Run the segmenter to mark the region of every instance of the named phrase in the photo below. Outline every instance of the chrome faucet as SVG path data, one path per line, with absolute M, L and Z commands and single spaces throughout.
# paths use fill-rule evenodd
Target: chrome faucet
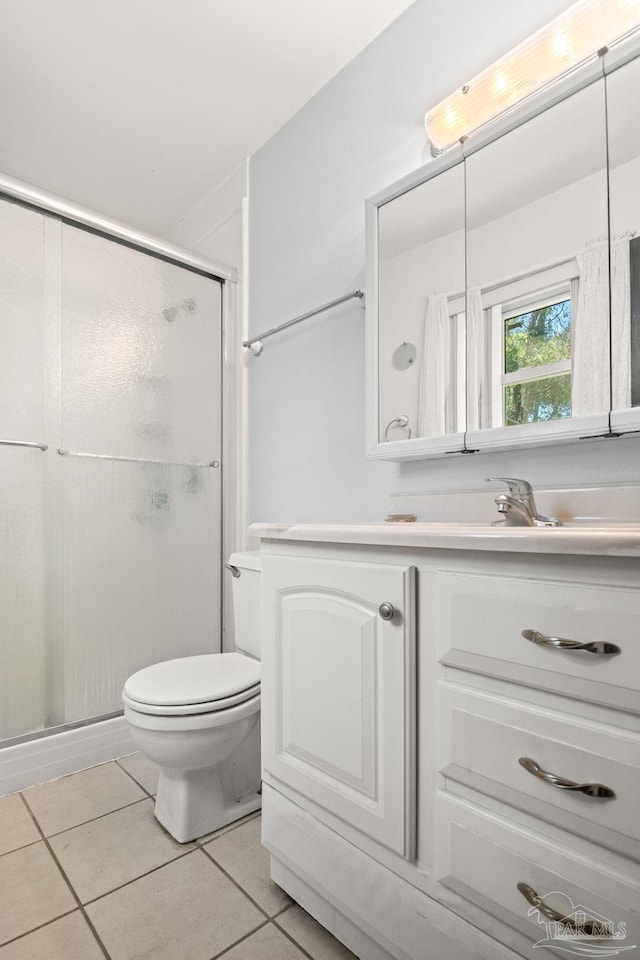
M 513 478 L 487 478 L 487 482 L 505 482 L 508 487 L 508 494 L 502 492 L 494 499 L 499 513 L 503 514 L 504 520 L 495 521 L 494 525 L 519 526 L 533 526 L 556 527 L 562 525 L 559 520 L 538 514 L 534 498 L 532 486 L 525 480 Z

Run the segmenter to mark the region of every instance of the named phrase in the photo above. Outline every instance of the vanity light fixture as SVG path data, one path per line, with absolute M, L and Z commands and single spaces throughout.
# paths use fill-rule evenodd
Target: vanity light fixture
M 457 143 L 464 140 L 471 132 L 512 108 L 526 98 L 574 71 L 587 62 L 594 59 L 615 42 L 625 38 L 640 27 L 640 0 L 581 0 L 446 98 L 426 114 L 425 127 L 435 156 Z

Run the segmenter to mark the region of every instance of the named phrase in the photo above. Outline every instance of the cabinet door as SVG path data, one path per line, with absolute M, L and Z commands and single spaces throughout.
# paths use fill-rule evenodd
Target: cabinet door
M 415 774 L 415 568 L 371 563 L 265 556 L 263 566 L 263 681 L 262 692 L 263 762 L 266 777 L 282 781 L 339 818 L 406 858 L 413 858 Z M 391 620 L 382 619 L 379 608 L 382 603 L 392 604 L 394 612 Z

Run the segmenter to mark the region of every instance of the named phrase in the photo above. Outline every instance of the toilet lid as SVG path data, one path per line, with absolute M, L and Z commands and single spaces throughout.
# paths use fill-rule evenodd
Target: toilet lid
M 248 689 L 231 697 L 193 704 L 179 705 L 154 705 L 140 702 L 129 697 L 123 691 L 122 698 L 124 705 L 130 709 L 142 714 L 166 717 L 175 716 L 190 716 L 207 713 L 224 712 L 230 708 L 244 704 L 251 700 L 260 701 L 260 683 Z
M 232 698 L 251 690 L 259 684 L 261 675 L 261 663 L 238 653 L 224 653 L 180 658 L 154 664 L 135 673 L 125 683 L 124 694 L 128 699 L 143 704 L 165 707 L 201 704 Z

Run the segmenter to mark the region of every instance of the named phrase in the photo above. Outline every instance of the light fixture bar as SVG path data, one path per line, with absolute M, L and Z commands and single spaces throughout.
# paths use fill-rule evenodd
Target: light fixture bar
M 526 98 L 597 57 L 600 52 L 640 28 L 640 0 L 580 0 L 559 16 L 449 96 L 426 114 L 425 126 L 435 154 L 439 154 L 455 143 L 465 139 L 470 133 L 516 105 Z

